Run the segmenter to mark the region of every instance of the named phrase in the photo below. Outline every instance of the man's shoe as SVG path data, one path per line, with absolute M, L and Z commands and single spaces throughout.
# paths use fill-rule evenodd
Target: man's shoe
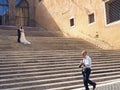
M 94 86 L 93 84 L 93 90 L 95 90 L 96 86 L 96 82 Z

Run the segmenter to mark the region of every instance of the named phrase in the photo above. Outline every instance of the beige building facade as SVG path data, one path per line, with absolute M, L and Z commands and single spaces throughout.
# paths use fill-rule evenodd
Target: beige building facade
M 36 14 L 35 14 L 37 25 L 38 27 L 39 25 L 49 30 L 61 30 L 66 37 L 82 38 L 88 41 L 97 45 L 102 48 L 107 49 L 120 49 L 120 0 L 36 0 L 35 3 Z

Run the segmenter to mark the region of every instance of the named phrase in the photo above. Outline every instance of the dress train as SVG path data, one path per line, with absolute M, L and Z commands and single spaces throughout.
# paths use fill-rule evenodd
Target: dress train
M 21 38 L 20 39 L 21 43 L 26 44 L 31 44 L 27 39 L 26 41 L 25 33 L 23 32 L 21 32 Z

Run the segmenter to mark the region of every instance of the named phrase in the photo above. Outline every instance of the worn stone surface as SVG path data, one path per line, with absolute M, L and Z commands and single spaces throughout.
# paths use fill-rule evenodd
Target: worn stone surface
M 36 8 L 36 21 L 38 25 L 40 25 L 49 30 L 60 30 L 63 32 L 65 36 L 70 37 L 82 38 L 81 35 L 81 33 L 85 35 L 87 40 L 88 39 L 90 39 L 86 37 L 91 37 L 92 39 L 96 39 L 96 34 L 97 35 L 100 36 L 97 38 L 98 42 L 99 40 L 103 43 L 100 43 L 101 46 L 107 49 L 108 49 L 108 45 L 104 45 L 103 41 L 104 42 L 107 43 L 111 46 L 115 48 L 112 49 L 120 49 L 120 40 L 117 38 L 120 38 L 120 32 L 119 27 L 120 29 L 120 24 L 118 21 L 108 24 L 106 24 L 106 15 L 105 2 L 102 0 L 83 0 L 81 3 L 81 0 L 41 0 L 39 3 L 39 0 L 36 0 L 36 4 L 35 2 Z M 92 14 L 93 12 L 94 14 L 94 16 L 95 22 L 94 22 L 90 24 L 89 23 L 88 15 Z M 74 20 L 74 24 L 75 24 L 72 28 L 70 25 L 70 19 L 73 18 Z M 110 0 L 106 0 L 108 1 Z
M 113 81 L 113 82 L 100 85 L 97 85 L 99 86 L 95 89 L 98 90 L 120 90 L 120 80 L 118 81 Z
M 95 90 L 120 90 L 120 80 L 115 80 L 113 81 L 105 82 L 102 84 L 98 84 Z M 86 90 L 83 88 L 78 88 L 76 89 L 72 89 L 75 90 Z M 91 86 L 90 85 L 90 90 L 93 90 Z

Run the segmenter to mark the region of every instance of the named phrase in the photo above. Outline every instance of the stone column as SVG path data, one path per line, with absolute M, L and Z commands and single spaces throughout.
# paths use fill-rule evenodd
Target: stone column
M 29 4 L 29 26 L 35 26 L 35 0 L 27 0 Z
M 15 24 L 16 22 L 15 17 L 16 19 L 15 15 L 16 17 L 15 13 L 16 15 L 15 10 L 15 1 L 17 0 L 8 0 L 9 2 L 9 24 L 12 25 L 17 25 Z

